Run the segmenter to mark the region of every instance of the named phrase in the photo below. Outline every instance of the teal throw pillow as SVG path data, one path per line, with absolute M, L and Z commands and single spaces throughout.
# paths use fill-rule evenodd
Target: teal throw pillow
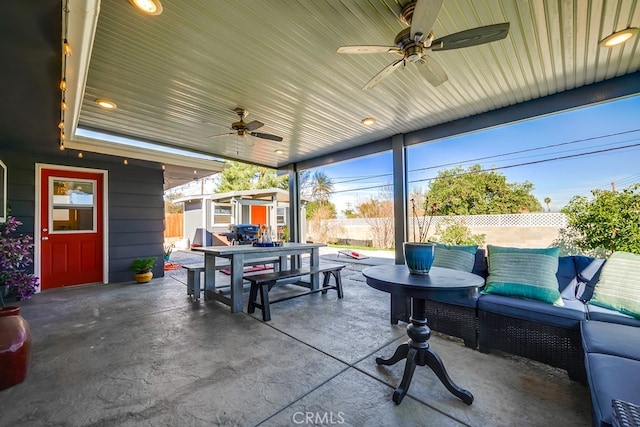
M 618 311 L 636 318 L 640 319 L 640 255 L 621 251 L 615 251 L 604 264 L 599 278 L 594 289 L 594 295 L 588 303 Z
M 559 248 L 517 248 L 488 245 L 488 253 L 489 273 L 486 286 L 482 293 L 519 297 L 546 302 L 559 306 L 563 306 L 556 274 L 558 267 Z
M 478 246 L 476 245 L 471 245 L 459 246 L 436 243 L 433 266 L 437 267 L 448 268 L 468 272 L 472 272 L 475 261 L 475 256 Z

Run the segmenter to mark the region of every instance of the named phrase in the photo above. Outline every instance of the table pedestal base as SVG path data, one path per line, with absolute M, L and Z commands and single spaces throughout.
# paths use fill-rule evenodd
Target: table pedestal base
M 380 357 L 376 358 L 376 363 L 380 365 L 392 365 L 406 358 L 405 370 L 400 384 L 393 394 L 393 401 L 399 405 L 408 391 L 416 366 L 429 366 L 449 391 L 468 405 L 472 404 L 474 397 L 470 392 L 457 386 L 450 378 L 441 359 L 429 346 L 430 330 L 427 325 L 426 314 L 426 305 L 424 300 L 413 298 L 413 314 L 407 327 L 407 333 L 410 339 L 406 343 L 399 346 L 391 358 L 385 359 Z

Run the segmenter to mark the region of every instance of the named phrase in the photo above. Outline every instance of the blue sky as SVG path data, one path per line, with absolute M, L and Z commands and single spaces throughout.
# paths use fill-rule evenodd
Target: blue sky
M 408 151 L 409 189 L 418 186 L 426 189 L 439 170 L 480 164 L 486 169 L 494 167 L 511 182 L 532 182 L 535 187 L 533 193 L 542 204 L 545 197 L 551 198 L 550 210 L 559 210 L 575 195 L 591 196 L 591 189 L 611 189 L 614 182 L 616 189 L 622 189 L 633 183 L 640 182 L 640 96 L 627 98 L 486 130 L 412 147 Z M 370 188 L 391 183 L 391 153 L 383 153 L 356 160 L 319 168 L 333 180 L 335 192 L 331 199 L 339 212 L 378 195 L 380 188 Z M 558 157 L 575 156 L 559 160 Z

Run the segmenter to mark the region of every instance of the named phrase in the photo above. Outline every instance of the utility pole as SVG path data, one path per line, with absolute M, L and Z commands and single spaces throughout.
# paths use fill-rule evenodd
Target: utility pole
M 615 183 L 616 182 L 612 182 L 611 184 L 612 192 L 616 193 L 614 192 L 616 192 Z

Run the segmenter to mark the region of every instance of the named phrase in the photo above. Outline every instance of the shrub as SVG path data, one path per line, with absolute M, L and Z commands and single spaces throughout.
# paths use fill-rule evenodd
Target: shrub
M 32 296 L 36 291 L 38 284 L 38 278 L 32 274 L 28 273 L 26 270 L 33 262 L 31 251 L 33 250 L 33 240 L 31 236 L 25 235 L 14 235 L 15 232 L 22 223 L 13 217 L 9 216 L 6 223 L 0 225 L 0 286 L 7 286 L 8 294 L 16 296 L 19 299 L 26 299 Z
M 451 219 L 446 219 L 437 225 L 436 232 L 437 241 L 450 245 L 476 245 L 481 246 L 485 244 L 486 235 L 482 234 L 472 234 L 470 229 L 464 224 Z
M 640 182 L 620 191 L 592 190 L 593 198 L 589 199 L 583 196 L 575 196 L 561 211 L 569 217 L 569 229 L 575 237 L 574 243 L 580 249 L 586 252 L 600 249 L 605 251 L 608 255 L 615 251 L 625 251 L 640 254 L 640 205 Z

